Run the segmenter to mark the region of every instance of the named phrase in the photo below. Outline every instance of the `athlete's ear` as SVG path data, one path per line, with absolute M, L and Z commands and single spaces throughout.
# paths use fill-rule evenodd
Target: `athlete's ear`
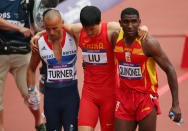
M 139 24 L 141 24 L 141 19 L 139 19 Z
M 120 27 L 121 25 L 121 18 L 119 21 Z

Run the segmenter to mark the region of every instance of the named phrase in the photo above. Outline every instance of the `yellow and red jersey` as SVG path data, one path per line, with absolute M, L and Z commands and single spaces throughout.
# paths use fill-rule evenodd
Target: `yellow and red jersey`
M 119 69 L 120 83 L 120 87 L 123 88 L 133 88 L 138 91 L 145 93 L 148 93 L 157 94 L 158 82 L 158 80 L 156 70 L 156 63 L 153 59 L 152 57 L 149 57 L 144 54 L 142 47 L 142 42 L 137 39 L 135 40 L 133 44 L 129 45 L 125 44 L 123 40 L 123 34 L 124 34 L 123 30 L 121 30 L 114 49 L 114 53 L 116 58 L 118 62 Z

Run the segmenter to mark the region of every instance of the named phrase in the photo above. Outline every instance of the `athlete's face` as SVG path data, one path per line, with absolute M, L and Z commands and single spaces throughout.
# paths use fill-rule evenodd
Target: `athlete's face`
M 52 40 L 58 40 L 60 37 L 62 30 L 62 25 L 63 23 L 61 19 L 56 17 L 53 17 L 55 18 L 50 20 L 48 19 L 44 19 L 45 27 L 48 34 L 49 39 Z
M 140 20 L 138 16 L 136 15 L 129 15 L 125 14 L 121 19 L 119 22 L 120 22 L 120 24 L 123 29 L 126 36 L 129 36 L 133 37 L 137 36 L 138 30 L 140 24 Z
M 96 24 L 98 25 L 93 25 L 84 27 L 85 32 L 86 32 L 89 37 L 96 37 L 100 32 L 100 24 Z

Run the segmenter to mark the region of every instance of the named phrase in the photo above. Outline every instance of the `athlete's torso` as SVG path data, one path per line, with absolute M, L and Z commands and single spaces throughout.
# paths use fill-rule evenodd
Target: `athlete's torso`
M 101 31 L 99 35 L 93 38 L 90 38 L 82 28 L 82 30 L 80 36 L 80 46 L 82 50 L 82 54 L 84 61 L 86 64 L 86 69 L 84 69 L 84 85 L 90 86 L 91 87 L 95 87 L 111 89 L 115 87 L 116 85 L 116 70 L 114 61 L 113 48 L 111 44 L 108 39 L 107 30 L 107 23 L 102 23 L 101 26 Z
M 61 63 L 58 62 L 54 55 L 53 48 L 52 50 L 52 46 L 50 43 L 49 44 L 47 39 L 48 37 L 47 33 L 43 35 L 44 36 L 40 38 L 38 44 L 39 42 L 39 50 L 41 58 L 43 59 L 47 66 L 46 78 L 45 85 L 49 87 L 50 86 L 54 86 L 58 87 L 69 86 L 75 81 L 77 80 L 76 64 L 77 58 L 76 54 L 77 48 L 73 37 L 71 37 L 68 33 L 67 34 L 63 28 L 63 33 L 64 37 L 61 44 L 62 48 L 62 54 Z
M 156 64 L 152 57 L 148 57 L 145 55 L 144 54 L 141 43 L 137 38 L 132 45 L 128 45 L 123 42 L 123 30 L 121 30 L 114 50 L 115 56 L 117 58 L 119 67 L 120 83 L 120 87 L 125 88 L 133 88 L 138 91 L 145 93 L 157 93 L 158 83 L 156 71 Z

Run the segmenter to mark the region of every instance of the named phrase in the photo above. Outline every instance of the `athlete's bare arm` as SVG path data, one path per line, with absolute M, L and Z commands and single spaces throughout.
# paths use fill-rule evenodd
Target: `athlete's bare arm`
M 154 38 L 150 35 L 148 35 L 146 39 L 142 44 L 144 53 L 146 56 L 151 56 L 157 63 L 164 72 L 165 70 L 165 72 L 167 76 L 169 86 L 171 91 L 172 99 L 172 106 L 170 110 L 171 111 L 175 113 L 175 117 L 174 121 L 178 122 L 181 118 L 181 110 L 179 106 L 178 90 L 178 86 L 177 77 L 175 70 L 173 66 L 169 60 L 165 53 L 160 46 L 159 42 Z
M 43 30 L 39 32 L 31 38 L 30 42 L 30 46 L 33 53 L 38 52 L 38 41 L 43 34 L 46 33 L 46 30 Z
M 119 31 L 120 31 L 121 28 L 119 23 L 117 22 L 109 22 L 107 26 L 108 38 L 113 47 L 115 46 L 113 35 L 114 32 Z
M 67 32 L 75 38 L 75 42 L 76 42 L 78 46 L 79 43 L 80 33 L 82 29 L 82 27 L 81 23 L 77 23 L 75 24 L 64 24 L 63 27 L 65 28 L 66 32 Z
M 78 46 L 80 34 L 82 27 L 81 23 L 76 23 L 78 24 L 64 24 L 63 27 L 65 28 L 66 32 L 67 32 L 72 36 L 74 37 L 75 41 L 75 42 L 77 45 Z M 38 46 L 38 41 L 43 34 L 46 33 L 46 30 L 43 30 L 39 32 L 34 36 L 32 38 L 30 41 L 30 45 L 32 50 L 32 52 L 36 52 L 38 51 L 38 47 L 37 44 Z
M 27 71 L 27 85 L 28 87 L 32 86 L 34 89 L 35 85 L 35 72 L 38 65 L 41 59 L 39 53 L 40 52 L 34 52 L 36 53 L 32 52 L 29 65 Z

